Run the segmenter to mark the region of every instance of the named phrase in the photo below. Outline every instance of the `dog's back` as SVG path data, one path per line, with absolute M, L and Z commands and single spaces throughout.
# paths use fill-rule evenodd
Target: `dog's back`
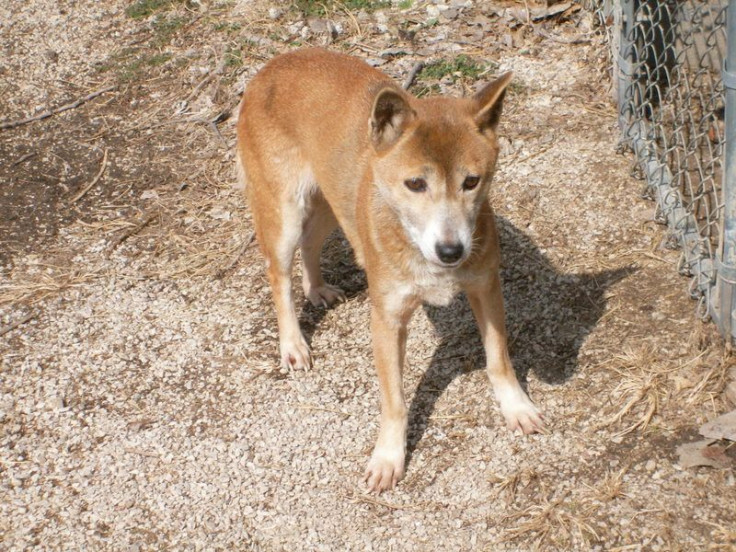
M 318 49 L 304 49 L 274 58 L 251 82 L 243 98 L 238 124 L 241 141 L 239 150 L 247 174 L 256 171 L 269 175 L 270 193 L 284 193 L 309 199 L 318 184 L 351 242 L 356 242 L 354 214 L 359 173 L 358 169 L 365 161 L 363 157 L 369 137 L 367 126 L 376 86 L 394 86 L 384 74 L 349 56 Z M 339 183 L 340 189 L 332 193 L 334 185 Z

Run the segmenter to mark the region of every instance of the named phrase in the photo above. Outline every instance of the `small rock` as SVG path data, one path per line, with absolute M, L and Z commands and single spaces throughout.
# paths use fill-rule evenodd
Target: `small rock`
M 218 220 L 231 220 L 231 212 L 228 210 L 220 206 L 216 206 L 207 213 L 212 218 Z
M 154 190 L 146 190 L 141 194 L 140 198 L 143 199 L 157 199 L 159 198 L 159 194 Z
M 309 30 L 313 33 L 319 35 L 328 35 L 333 39 L 337 38 L 338 34 L 338 30 L 334 24 L 330 21 L 325 19 L 321 19 L 313 18 L 308 21 Z
M 459 16 L 460 12 L 456 9 L 448 9 L 441 12 L 440 13 L 441 16 L 443 20 L 447 20 L 447 21 L 456 19 Z

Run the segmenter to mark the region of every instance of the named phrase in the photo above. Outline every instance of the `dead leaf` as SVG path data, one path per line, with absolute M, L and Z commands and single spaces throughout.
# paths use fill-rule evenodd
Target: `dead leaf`
M 703 425 L 699 430 L 700 434 L 707 438 L 714 439 L 726 439 L 732 441 L 736 441 L 736 409 L 719 417 Z
M 679 457 L 679 465 L 683 468 L 688 468 L 702 466 L 718 468 L 727 467 L 731 464 L 730 460 L 725 454 L 725 449 L 722 445 L 714 444 L 716 441 L 710 439 L 691 443 L 686 443 L 678 446 L 677 450 Z

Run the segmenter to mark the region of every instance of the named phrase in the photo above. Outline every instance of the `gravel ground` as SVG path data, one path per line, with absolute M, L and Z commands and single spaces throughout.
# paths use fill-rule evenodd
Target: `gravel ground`
M 51 118 L 0 132 L 0 239 L 0 545 L 4 549 L 201 550 L 727 550 L 736 547 L 733 462 L 729 467 L 681 469 L 674 449 L 697 438 L 697 427 L 728 408 L 720 394 L 731 360 L 710 326 L 699 323 L 663 228 L 653 223 L 653 206 L 640 198 L 642 183 L 630 177 L 630 157 L 616 154 L 618 135 L 608 95 L 604 45 L 585 13 L 574 10 L 527 25 L 521 2 L 404 3 L 369 12 L 332 9 L 307 19 L 299 10 L 265 2 L 151 2 L 154 13 L 134 16 L 125 8 L 143 3 L 33 0 L 0 6 L 1 121 L 18 120 L 114 84 L 115 90 Z M 402 81 L 417 60 L 451 59 L 459 52 L 488 63 L 488 72 L 515 71 L 515 85 L 505 107 L 501 160 L 492 196 L 502 234 L 504 284 L 512 359 L 547 421 L 549 433 L 523 437 L 507 432 L 483 371 L 483 351 L 467 303 L 460 297 L 450 307 L 421 309 L 411 322 L 405 378 L 410 420 L 408 475 L 394 492 L 368 495 L 360 481 L 378 429 L 378 391 L 371 358 L 366 283 L 341 235 L 332 237 L 323 260 L 329 279 L 347 290 L 349 301 L 327 312 L 298 301 L 316 362 L 311 372 L 280 372 L 276 324 L 261 256 L 250 241 L 250 214 L 233 182 L 234 109 L 243 86 L 269 57 L 299 44 L 329 45 L 368 59 Z M 483 75 L 446 75 L 435 80 L 421 74 L 415 87 L 460 94 L 472 89 Z M 90 181 L 94 184 L 79 201 L 71 201 Z

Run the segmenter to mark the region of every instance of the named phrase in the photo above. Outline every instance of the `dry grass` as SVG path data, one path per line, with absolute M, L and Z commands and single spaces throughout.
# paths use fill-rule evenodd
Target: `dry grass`
M 0 306 L 12 306 L 20 304 L 33 305 L 50 298 L 70 288 L 83 287 L 101 276 L 100 272 L 54 266 L 56 267 L 48 267 L 43 273 L 27 274 L 13 274 L 6 282 L 0 282 Z
M 736 549 L 736 529 L 732 526 L 705 521 L 705 523 L 714 527 L 711 533 L 713 540 L 708 547 L 709 550 L 732 550 Z
M 519 490 L 525 488 L 532 483 L 541 483 L 540 474 L 535 468 L 523 468 L 506 478 L 495 476 L 493 481 L 496 485 L 496 496 L 503 495 L 506 503 L 511 505 L 515 500 Z
M 146 277 L 163 279 L 206 276 L 211 277 L 220 276 L 235 266 L 242 255 L 253 243 L 253 236 L 248 217 L 244 214 L 244 203 L 233 190 L 217 190 L 213 193 L 206 187 L 201 190 L 195 190 L 183 197 L 177 198 L 166 206 L 169 221 L 162 233 L 155 237 L 155 261 L 146 272 Z
M 628 497 L 624 490 L 624 484 L 623 477 L 631 466 L 628 465 L 617 471 L 609 471 L 603 479 L 597 484 L 593 486 L 584 484 L 588 491 L 591 498 L 604 502 L 609 502 L 622 497 Z
M 617 436 L 625 435 L 638 429 L 645 430 L 658 410 L 663 399 L 668 393 L 668 376 L 679 368 L 669 367 L 658 358 L 650 348 L 644 347 L 636 351 L 629 350 L 620 355 L 616 355 L 608 362 L 609 368 L 619 375 L 621 381 L 611 394 L 615 403 L 622 403 L 621 407 L 613 414 L 602 421 L 595 429 L 600 429 L 620 422 L 625 418 L 635 418 L 631 423 L 616 433 Z
M 429 503 L 398 503 L 383 499 L 378 496 L 368 494 L 363 490 L 356 488 L 351 489 L 346 489 L 343 494 L 343 498 L 355 504 L 362 503 L 380 507 L 391 510 L 397 510 L 418 511 L 435 509 L 434 505 Z
M 519 522 L 512 528 L 507 530 L 499 542 L 508 542 L 523 538 L 527 542 L 533 542 L 533 551 L 548 547 L 564 550 L 580 549 L 581 545 L 588 549 L 591 544 L 591 540 L 599 541 L 600 537 L 591 524 L 591 519 L 595 512 L 595 506 L 565 500 L 568 495 L 566 494 L 552 500 L 547 496 L 539 503 L 505 517 L 504 521 Z
M 708 403 L 712 405 L 719 399 L 727 383 L 729 373 L 731 369 L 736 363 L 730 353 L 726 352 L 719 358 L 715 358 L 709 363 L 711 367 L 706 372 L 692 389 L 687 399 L 687 404 L 699 404 Z M 717 410 L 714 405 L 713 410 Z
M 601 365 L 617 374 L 618 384 L 611 393 L 612 403 L 621 405 L 596 426 L 595 430 L 623 423 L 623 427 L 616 431 L 614 436 L 620 437 L 637 430 L 644 431 L 649 427 L 653 419 L 674 396 L 690 405 L 714 402 L 725 386 L 729 369 L 733 362 L 727 354 L 720 358 L 714 358 L 714 348 L 696 352 L 685 358 L 671 359 L 654 348 L 645 345 L 636 350 L 628 350 L 612 358 Z
M 90 222 L 78 221 L 67 230 L 71 238 L 70 243 L 78 243 L 77 250 L 56 251 L 48 250 L 43 258 L 52 260 L 41 263 L 31 256 L 24 265 L 17 265 L 10 274 L 0 282 L 0 306 L 33 305 L 51 298 L 68 289 L 83 286 L 99 278 L 116 273 L 120 269 L 113 263 L 98 263 L 94 266 L 77 267 L 73 259 L 80 253 L 88 253 L 91 246 L 97 248 L 104 240 L 104 256 L 109 257 L 115 253 L 125 256 L 140 249 L 152 251 L 144 267 L 136 273 L 136 278 L 170 279 L 194 277 L 222 277 L 235 267 L 246 251 L 254 245 L 254 236 L 250 228 L 249 217 L 244 214 L 244 202 L 237 191 L 232 189 L 228 181 L 223 186 L 198 188 L 185 195 L 173 195 L 157 199 L 155 207 L 126 219 L 107 219 Z

